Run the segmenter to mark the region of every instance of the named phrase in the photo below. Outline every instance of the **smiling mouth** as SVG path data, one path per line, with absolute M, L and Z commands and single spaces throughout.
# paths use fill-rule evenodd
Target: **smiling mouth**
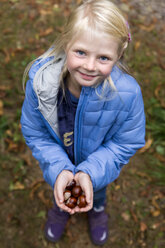
M 92 75 L 83 73 L 79 71 L 80 75 L 83 77 L 91 79 L 95 78 L 97 75 Z

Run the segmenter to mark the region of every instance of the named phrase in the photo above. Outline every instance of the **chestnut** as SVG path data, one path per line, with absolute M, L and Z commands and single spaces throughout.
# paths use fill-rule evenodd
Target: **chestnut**
M 73 187 L 76 186 L 76 181 L 73 179 L 66 187 L 67 190 L 72 190 Z
M 82 195 L 78 197 L 77 204 L 79 208 L 81 208 L 86 207 L 87 203 L 86 200 L 85 195 Z
M 81 195 L 82 191 L 81 187 L 78 185 L 74 187 L 73 188 L 71 192 L 73 196 L 77 198 L 78 197 Z
M 64 193 L 64 201 L 67 201 L 68 199 L 71 195 L 71 191 L 69 190 L 65 190 Z
M 71 209 L 75 207 L 77 203 L 77 199 L 76 198 L 71 196 L 70 199 L 69 197 L 65 204 L 67 207 L 71 208 Z

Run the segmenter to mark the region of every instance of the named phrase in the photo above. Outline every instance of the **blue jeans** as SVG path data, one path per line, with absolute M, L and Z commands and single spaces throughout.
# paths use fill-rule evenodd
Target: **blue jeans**
M 106 188 L 108 187 L 105 187 L 100 190 L 96 192 L 94 192 L 94 194 L 93 207 L 99 208 L 101 206 L 105 205 L 106 201 Z

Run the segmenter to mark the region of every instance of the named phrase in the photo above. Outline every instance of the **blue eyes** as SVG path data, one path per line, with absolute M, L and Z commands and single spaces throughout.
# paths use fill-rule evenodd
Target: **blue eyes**
M 111 60 L 111 59 L 105 56 L 101 56 L 97 58 L 102 62 L 106 62 L 110 60 Z M 85 52 L 81 50 L 77 50 L 76 53 L 78 56 L 86 56 L 87 55 L 86 52 Z
M 84 53 L 86 52 L 84 52 L 80 50 L 79 50 L 75 52 L 77 53 L 77 54 L 81 56 L 86 54 Z
M 105 56 L 101 56 L 100 59 L 102 61 L 108 61 L 109 59 L 109 58 Z

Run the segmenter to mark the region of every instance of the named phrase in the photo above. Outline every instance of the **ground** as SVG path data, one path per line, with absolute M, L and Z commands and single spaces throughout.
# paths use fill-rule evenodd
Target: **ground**
M 70 247 L 74 248 L 95 247 L 91 242 L 88 232 L 87 214 L 77 214 L 71 217 L 67 225 L 66 231 L 61 240 L 55 244 L 46 241 L 43 231 L 47 211 L 52 205 L 52 190 L 44 181 L 37 162 L 32 156 L 21 135 L 19 122 L 24 94 L 21 80 L 26 65 L 50 46 L 56 36 L 62 29 L 62 25 L 73 7 L 81 1 L 72 0 L 59 1 L 27 0 L 23 1 L 15 0 L 8 1 L 0 0 L 0 13 L 1 19 L 0 28 L 1 32 L 0 47 L 0 127 L 0 221 L 0 248 L 37 248 L 41 247 L 54 248 L 63 248 Z M 144 99 L 147 123 L 146 146 L 135 155 L 123 169 L 119 178 L 108 187 L 106 211 L 109 215 L 109 225 L 110 235 L 108 241 L 103 247 L 119 248 L 123 247 L 132 248 L 165 248 L 165 239 L 164 235 L 165 227 L 164 217 L 165 213 L 165 198 L 164 153 L 165 107 L 163 81 L 165 76 L 163 59 L 164 53 L 164 14 L 165 4 L 163 0 L 154 1 L 132 0 L 115 0 L 129 21 L 132 32 L 132 43 L 126 55 L 128 64 L 141 87 Z

